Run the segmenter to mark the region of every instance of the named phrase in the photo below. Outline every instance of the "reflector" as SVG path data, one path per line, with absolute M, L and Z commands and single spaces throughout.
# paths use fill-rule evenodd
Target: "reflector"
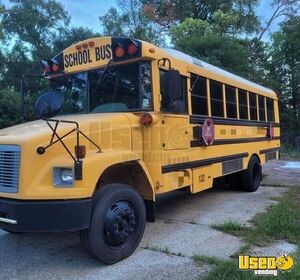
M 149 51 L 151 53 L 155 53 L 155 49 L 154 48 L 150 48 Z

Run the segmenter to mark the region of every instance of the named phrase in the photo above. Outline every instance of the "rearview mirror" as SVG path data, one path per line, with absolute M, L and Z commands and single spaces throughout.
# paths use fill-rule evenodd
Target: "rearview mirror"
M 54 90 L 52 89 L 45 92 L 39 96 L 35 104 L 35 109 L 38 115 L 43 119 L 45 119 L 50 118 L 54 116 L 60 111 L 64 104 L 64 97 L 62 93 L 58 90 Z
M 170 99 L 171 100 L 175 100 L 181 98 L 181 85 L 180 72 L 177 70 L 176 70 L 173 69 L 168 71 L 168 96 Z

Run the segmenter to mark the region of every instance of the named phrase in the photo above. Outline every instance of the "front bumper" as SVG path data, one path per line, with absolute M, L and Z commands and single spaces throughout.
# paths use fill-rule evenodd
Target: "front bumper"
M 92 199 L 69 200 L 31 201 L 8 199 L 1 198 L 0 201 L 0 222 L 0 228 L 6 230 L 16 232 L 35 232 L 58 231 L 68 231 L 85 229 L 89 227 L 90 222 Z

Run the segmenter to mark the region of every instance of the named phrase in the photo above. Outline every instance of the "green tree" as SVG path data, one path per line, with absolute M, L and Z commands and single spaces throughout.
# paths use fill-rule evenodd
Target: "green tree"
M 195 19 L 189 18 L 185 20 L 178 26 L 171 28 L 172 41 L 176 49 L 183 51 L 210 63 L 243 76 L 247 77 L 249 73 L 249 57 L 248 48 L 251 43 L 247 40 L 243 40 L 233 35 L 229 35 L 228 32 L 237 20 L 235 16 L 227 14 L 223 14 L 219 11 L 213 15 L 213 20 L 211 24 L 207 21 L 199 19 Z
M 5 10 L 5 7 L 1 2 L 0 0 L 0 42 L 4 39 L 4 35 L 2 23 L 3 14 Z M 3 74 L 5 61 L 5 57 L 4 56 L 1 49 L 0 50 L 0 81 Z M 0 44 L 0 48 L 1 46 L 1 42 Z
M 52 0 L 11 0 L 12 7 L 3 10 L 2 23 L 3 29 L 6 39 L 10 41 L 4 53 L 4 64 L 2 68 L 2 74 L 0 77 L 0 88 L 13 87 L 19 90 L 20 79 L 24 73 L 36 74 L 41 72 L 40 60 L 53 56 L 53 46 L 54 42 L 59 35 L 60 31 L 65 29 L 70 19 L 67 13 L 59 2 Z
M 58 35 L 53 41 L 52 52 L 54 55 L 60 52 L 71 45 L 80 41 L 91 38 L 100 36 L 100 34 L 95 32 L 90 29 L 82 27 L 74 27 L 70 28 L 61 28 L 61 29 Z
M 20 105 L 20 94 L 17 92 L 11 89 L 7 89 L 5 90 L 0 90 L 0 113 L 1 111 L 0 120 L 0 129 L 13 125 L 17 124 L 21 122 Z
M 17 41 L 10 51 L 6 52 L 5 66 L 5 70 L 4 77 L 1 83 L 1 88 L 10 88 L 15 87 L 13 88 L 19 89 L 20 81 L 22 74 L 27 73 L 38 73 L 40 67 L 29 58 L 28 53 L 30 53 L 27 47 L 21 42 Z M 34 67 L 38 67 L 38 69 L 34 69 Z
M 0 40 L 3 40 L 4 39 L 4 35 L 2 21 L 3 16 L 5 9 L 5 7 L 1 2 L 0 0 Z
M 10 9 L 6 9 L 3 16 L 3 27 L 4 31 L 9 37 L 13 37 L 24 44 L 26 44 L 30 47 L 31 55 L 34 60 L 38 60 L 47 57 L 51 54 L 51 44 L 56 37 L 59 29 L 68 25 L 70 19 L 67 12 L 63 8 L 62 4 L 54 0 L 9 0 L 13 4 Z
M 143 6 L 145 13 L 149 18 L 168 29 L 179 23 L 183 22 L 187 18 L 201 19 L 209 22 L 209 23 L 214 21 L 215 12 L 221 10 L 224 14 L 231 13 L 238 19 L 235 24 L 235 28 L 247 33 L 257 30 L 259 23 L 258 19 L 255 13 L 255 7 L 259 0 L 217 0 L 213 1 L 209 0 L 175 0 L 171 1 L 165 0 L 142 0 Z
M 142 4 L 140 0 L 118 0 L 118 9 L 113 7 L 103 16 L 99 17 L 101 23 L 104 31 L 104 35 L 115 36 L 126 36 L 147 41 L 158 44 L 162 43 L 162 35 L 160 32 L 160 28 L 154 23 L 150 21 L 148 17 L 144 13 L 142 8 Z
M 278 93 L 280 100 L 280 107 L 282 123 L 282 133 L 285 141 L 293 142 L 293 138 L 300 135 L 300 16 L 296 16 L 283 23 L 282 22 L 280 30 L 273 35 L 272 40 L 272 47 L 270 53 L 272 59 L 270 65 L 270 82 Z

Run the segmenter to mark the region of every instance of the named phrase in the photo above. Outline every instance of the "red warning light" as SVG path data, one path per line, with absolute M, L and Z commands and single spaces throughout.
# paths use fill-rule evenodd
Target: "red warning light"
M 138 49 L 136 45 L 132 43 L 128 46 L 128 53 L 131 55 L 133 55 L 137 53 Z
M 124 56 L 125 54 L 125 49 L 124 51 L 123 47 L 119 46 L 116 48 L 115 55 L 119 58 L 120 58 Z

